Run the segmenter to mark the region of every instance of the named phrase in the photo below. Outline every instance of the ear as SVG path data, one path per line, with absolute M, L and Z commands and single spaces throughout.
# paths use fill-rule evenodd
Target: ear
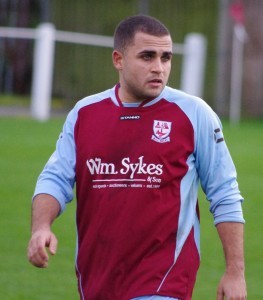
M 116 50 L 114 50 L 112 54 L 112 58 L 114 67 L 119 71 L 122 70 L 123 66 L 123 54 L 120 52 Z

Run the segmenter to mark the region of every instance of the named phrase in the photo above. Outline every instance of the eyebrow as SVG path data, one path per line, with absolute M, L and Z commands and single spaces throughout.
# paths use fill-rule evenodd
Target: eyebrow
M 157 54 L 157 51 L 149 50 L 144 50 L 138 53 L 140 55 L 145 54 L 149 54 L 153 55 Z M 162 54 L 162 56 L 168 56 L 166 55 L 171 56 L 174 54 L 170 51 L 164 51 Z

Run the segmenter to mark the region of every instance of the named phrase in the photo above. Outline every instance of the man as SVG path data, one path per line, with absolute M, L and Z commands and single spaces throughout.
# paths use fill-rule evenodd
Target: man
M 217 299 L 246 299 L 246 286 L 244 276 L 242 198 L 238 189 L 235 169 L 225 143 L 218 118 L 208 105 L 202 100 L 166 86 L 170 72 L 172 56 L 172 39 L 166 27 L 156 19 L 145 16 L 134 16 L 126 19 L 119 24 L 115 32 L 113 63 L 119 74 L 119 83 L 113 88 L 79 101 L 68 116 L 54 152 L 38 179 L 32 207 L 32 235 L 28 249 L 28 256 L 31 263 L 38 267 L 48 267 L 47 247 L 52 255 L 56 252 L 57 240 L 51 229 L 52 223 L 73 197 L 73 187 L 76 181 L 77 213 L 77 242 L 76 270 L 80 299 L 124 300 L 137 299 L 191 299 L 200 259 L 199 240 L 199 219 L 197 197 L 199 179 L 210 203 L 210 207 L 223 247 L 226 260 L 226 270 L 218 287 Z

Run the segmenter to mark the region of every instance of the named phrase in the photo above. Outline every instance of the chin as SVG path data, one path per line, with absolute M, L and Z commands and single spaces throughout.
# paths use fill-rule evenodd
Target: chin
M 161 93 L 163 91 L 164 87 L 160 88 L 159 88 L 155 90 L 153 90 L 150 92 L 149 93 L 148 99 L 149 98 L 154 98 L 158 97 Z

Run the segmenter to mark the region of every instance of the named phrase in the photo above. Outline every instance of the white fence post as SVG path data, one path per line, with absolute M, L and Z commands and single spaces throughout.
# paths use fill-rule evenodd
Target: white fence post
M 244 46 L 247 36 L 244 26 L 240 24 L 236 24 L 234 27 L 233 39 L 232 56 L 231 84 L 230 89 L 230 98 L 229 115 L 231 123 L 236 124 L 240 122 L 241 112 L 242 90 L 243 70 L 243 66 Z
M 33 72 L 31 96 L 31 104 L 30 109 L 32 117 L 40 121 L 48 120 L 50 116 L 52 89 L 54 53 L 55 52 L 55 41 L 112 48 L 113 44 L 113 38 L 106 36 L 79 33 L 62 31 L 56 31 L 54 25 L 49 23 L 39 24 L 36 30 L 25 28 L 12 28 L 0 27 L 0 37 L 35 39 L 35 43 L 33 65 Z M 182 54 L 183 58 L 180 89 L 190 94 L 197 96 L 202 97 L 204 80 L 206 53 L 206 39 L 202 34 L 192 33 L 186 36 L 184 44 L 173 44 L 173 54 Z
M 43 121 L 47 120 L 50 116 L 51 98 L 52 90 L 53 68 L 54 55 L 55 45 L 55 29 L 53 25 L 48 23 L 40 24 L 36 31 L 36 36 L 34 53 L 33 70 L 32 88 L 31 101 L 31 113 L 32 117 L 38 120 Z
M 206 38 L 202 34 L 192 33 L 186 36 L 185 40 L 183 62 L 182 66 L 181 85 L 181 89 L 186 92 L 195 96 L 202 97 L 203 95 L 203 88 L 205 71 L 206 51 L 207 45 Z

